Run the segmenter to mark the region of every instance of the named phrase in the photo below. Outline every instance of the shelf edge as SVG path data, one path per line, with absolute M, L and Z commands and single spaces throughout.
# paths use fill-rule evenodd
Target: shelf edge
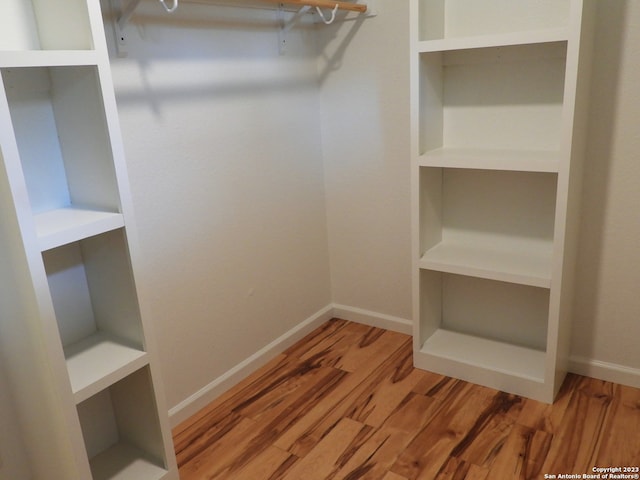
M 422 40 L 417 42 L 416 49 L 417 53 L 431 53 L 458 50 L 486 48 L 506 46 L 525 45 L 566 41 L 569 39 L 569 28 L 556 28 L 558 29 L 539 30 L 535 30 L 523 32 L 512 32 L 500 34 L 457 37 L 429 40 Z
M 549 173 L 559 173 L 560 159 L 553 156 L 559 156 L 560 152 L 547 151 L 509 150 L 485 149 L 445 149 L 441 148 L 425 152 L 426 153 L 417 156 L 416 163 L 421 167 L 448 168 L 513 171 L 520 172 Z
M 545 352 L 502 342 L 449 331 L 439 328 L 421 347 L 418 354 L 465 366 L 470 366 L 476 369 L 482 370 L 490 374 L 502 375 L 533 382 L 543 385 L 544 381 Z M 480 350 L 495 352 L 500 350 L 509 351 L 509 357 L 515 352 L 528 359 L 524 363 L 530 368 L 533 361 L 538 372 L 536 374 L 520 370 L 509 369 L 504 367 L 480 358 L 461 358 L 451 354 L 445 354 L 440 351 L 439 343 L 458 343 L 467 354 L 471 349 L 467 346 L 472 343 Z M 513 366 L 513 361 L 508 365 Z
M 99 62 L 96 50 L 36 50 L 34 51 L 0 51 L 0 68 L 40 67 L 73 66 L 97 66 Z
M 119 357 L 122 357 L 122 351 L 126 351 L 126 361 L 116 361 L 112 351 L 109 358 L 114 357 L 110 363 L 116 365 L 112 368 L 104 369 L 102 375 L 94 379 L 73 391 L 74 399 L 77 405 L 115 383 L 149 364 L 148 352 L 129 346 L 114 335 L 103 332 L 98 332 L 65 348 L 65 358 L 71 381 L 72 379 L 71 358 L 80 353 L 84 361 L 96 359 L 95 348 L 108 342 L 116 344 L 119 351 Z M 87 349 L 95 351 L 90 355 L 86 354 Z M 103 352 L 98 355 L 103 356 Z M 105 364 L 104 360 L 100 363 Z
M 75 209 L 61 209 L 45 212 L 35 216 L 37 231 L 39 228 L 38 239 L 41 251 L 44 251 L 97 235 L 118 229 L 124 227 L 124 218 L 121 213 L 94 211 Z M 73 222 L 69 222 L 63 228 L 47 233 L 41 233 L 42 226 L 38 227 L 39 219 L 41 224 L 44 218 L 66 212 L 71 213 L 75 210 L 80 213 L 94 214 L 98 217 L 89 221 Z
M 418 260 L 418 267 L 423 270 L 430 270 L 485 279 L 548 289 L 551 289 L 551 273 L 547 276 L 543 277 L 539 275 L 506 271 L 497 267 L 492 268 L 467 264 L 461 264 L 433 258 L 430 258 L 430 252 L 434 249 L 430 249 Z M 481 250 L 477 250 L 479 255 Z

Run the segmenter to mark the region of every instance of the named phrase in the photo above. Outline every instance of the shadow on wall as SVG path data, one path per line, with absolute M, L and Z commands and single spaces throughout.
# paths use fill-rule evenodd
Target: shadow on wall
M 327 29 L 331 35 L 317 36 L 324 39 L 324 44 L 318 44 L 318 55 L 322 60 L 322 67 L 319 66 L 318 81 L 322 85 L 330 74 L 340 68 L 345 53 L 349 45 L 354 38 L 365 21 L 367 17 L 363 16 L 359 16 L 354 21 L 345 21 L 322 27 Z M 329 52 L 329 46 L 332 38 L 338 38 L 338 32 L 342 29 L 348 29 L 347 34 L 343 36 L 342 40 Z
M 324 25 L 316 15 L 305 14 L 287 35 L 291 38 L 285 53 L 280 52 L 280 21 L 275 7 L 257 8 L 248 4 L 243 7 L 225 4 L 217 5 L 186 3 L 174 14 L 166 14 L 158 3 L 142 2 L 124 29 L 128 52 L 127 59 L 117 59 L 113 26 L 116 15 L 108 0 L 102 0 L 108 45 L 112 62 L 135 63 L 141 84 L 120 85 L 117 94 L 119 104 L 143 103 L 151 105 L 156 115 L 160 116 L 160 103 L 173 100 L 198 102 L 205 98 L 248 98 L 273 94 L 304 92 L 315 89 L 332 72 L 340 67 L 345 51 L 367 17 L 339 11 L 334 24 Z M 166 65 L 171 65 L 171 73 L 159 80 L 153 76 Z M 332 34 L 325 36 L 317 35 L 319 29 L 328 29 Z M 286 10 L 285 19 L 291 19 L 295 12 Z M 322 58 L 317 71 L 313 65 L 318 58 Z M 339 42 L 328 46 L 332 38 L 340 38 Z
M 628 7 L 628 0 L 599 0 L 597 4 L 591 86 L 591 101 L 589 107 L 589 128 L 586 152 L 581 210 L 582 216 L 579 239 L 576 276 L 577 280 L 574 304 L 574 342 L 581 345 L 580 355 L 589 358 L 597 339 L 596 326 L 601 284 L 602 265 L 604 260 L 604 240 L 607 216 L 614 137 L 616 125 L 622 52 L 624 48 L 625 18 Z

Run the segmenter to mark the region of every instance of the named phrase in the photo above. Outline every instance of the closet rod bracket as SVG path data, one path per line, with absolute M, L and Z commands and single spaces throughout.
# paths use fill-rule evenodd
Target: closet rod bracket
M 314 9 L 325 24 L 331 24 L 335 20 L 336 12 L 341 5 L 344 10 L 346 5 L 350 5 L 349 9 L 356 6 L 362 7 L 358 10 L 352 10 L 346 13 L 356 13 L 365 17 L 373 17 L 377 16 L 377 12 L 374 7 L 376 0 L 368 0 L 366 5 L 341 1 L 334 3 L 329 0 L 325 1 L 315 0 L 311 1 L 312 5 L 305 4 L 305 0 L 286 0 L 279 3 L 276 10 L 277 20 L 279 27 L 278 31 L 279 49 L 280 55 L 284 55 L 286 52 L 288 34 L 303 17 L 307 13 L 315 14 Z M 326 3 L 333 8 L 330 16 L 330 20 L 325 19 L 319 7 L 318 3 Z M 290 19 L 286 19 L 287 12 L 286 5 L 302 5 L 293 15 Z M 352 20 L 358 17 L 351 17 Z
M 114 34 L 116 50 L 119 57 L 123 57 L 127 55 L 127 45 L 125 29 L 141 0 L 130 0 L 127 4 L 125 0 L 109 0 L 110 5 L 113 18 L 112 22 Z
M 119 10 L 119 14 L 117 18 L 117 23 L 120 30 L 123 30 L 133 15 L 141 0 L 130 0 L 127 4 Z M 121 0 L 122 2 L 126 0 Z
M 278 35 L 279 39 L 279 51 L 280 55 L 285 54 L 288 34 L 295 25 L 302 17 L 305 14 L 312 8 L 307 5 L 303 6 L 288 20 L 285 19 L 284 3 L 279 3 L 277 11 L 277 17 L 279 25 Z

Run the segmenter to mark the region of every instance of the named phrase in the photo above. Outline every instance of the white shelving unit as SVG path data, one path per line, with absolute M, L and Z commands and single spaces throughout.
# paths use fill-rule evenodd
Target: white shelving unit
M 415 366 L 551 403 L 566 374 L 572 286 L 589 75 L 594 1 L 586 0 L 411 0 L 412 199 L 413 235 L 414 358 Z
M 125 480 L 172 480 L 178 478 L 166 407 L 156 365 L 154 345 L 135 271 L 137 255 L 136 233 L 99 2 L 95 0 L 66 0 L 63 5 L 45 0 L 5 0 L 0 21 L 0 175 L 0 318 L 0 357 L 6 366 L 10 394 L 16 407 L 21 445 L 30 461 L 30 479 Z

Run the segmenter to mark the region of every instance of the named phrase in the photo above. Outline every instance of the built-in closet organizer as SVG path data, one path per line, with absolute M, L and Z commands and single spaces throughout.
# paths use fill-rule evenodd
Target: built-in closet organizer
M 166 480 L 179 478 L 150 327 L 135 270 L 138 248 L 99 0 L 4 0 L 0 17 L 0 192 L 0 357 L 4 364 L 19 426 L 17 435 L 29 461 L 30 476 L 35 479 L 96 480 Z
M 418 367 L 546 402 L 552 402 L 567 372 L 574 264 L 585 125 L 594 2 L 589 0 L 411 0 L 411 107 L 414 363 Z

